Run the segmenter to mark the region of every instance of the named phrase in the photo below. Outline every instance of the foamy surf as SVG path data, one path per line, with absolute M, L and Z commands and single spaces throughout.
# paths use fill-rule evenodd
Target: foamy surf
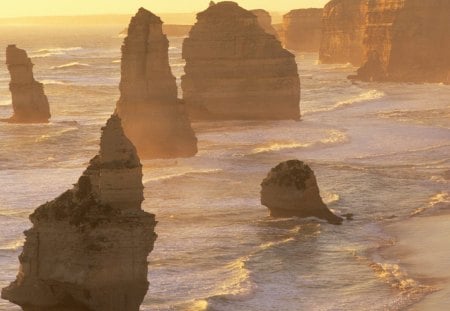
M 254 148 L 251 154 L 255 154 L 273 152 L 277 152 L 285 150 L 296 149 L 302 149 L 306 148 L 310 149 L 315 148 L 322 148 L 345 143 L 349 142 L 349 139 L 345 133 L 341 131 L 337 130 L 329 130 L 326 134 L 327 136 L 317 141 L 309 142 L 276 142 L 260 147 Z
M 448 192 L 440 192 L 430 197 L 428 205 L 418 208 L 411 213 L 411 216 L 417 216 L 429 211 L 441 209 L 444 209 L 450 207 L 450 196 Z
M 79 51 L 84 49 L 81 47 L 67 47 L 65 48 L 59 47 L 57 48 L 46 48 L 33 51 L 30 54 L 30 58 L 44 58 L 54 56 L 66 55 L 67 53 L 68 52 Z
M 52 70 L 65 69 L 73 69 L 73 68 L 77 69 L 82 68 L 91 67 L 91 65 L 85 63 L 75 62 L 71 62 L 69 63 L 68 63 L 56 66 L 52 66 L 51 68 Z

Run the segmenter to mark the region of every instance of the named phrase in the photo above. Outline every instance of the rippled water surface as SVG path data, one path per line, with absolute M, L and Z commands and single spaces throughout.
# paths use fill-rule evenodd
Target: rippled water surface
M 423 296 L 430 289 L 409 277 L 402 267 L 377 255 L 376 249 L 393 241 L 383 231 L 384 224 L 400 221 L 410 216 L 449 208 L 450 150 L 450 87 L 436 84 L 353 84 L 345 78 L 355 69 L 348 65 L 318 65 L 316 54 L 296 54 L 302 85 L 302 121 L 251 122 L 232 121 L 194 124 L 199 141 L 199 155 L 189 159 L 144 161 L 145 210 L 156 214 L 158 239 L 149 259 L 150 288 L 141 310 L 387 310 L 400 310 Z M 52 121 L 44 125 L 17 125 L 0 123 L 0 286 L 4 287 L 15 278 L 23 237 L 22 231 L 29 227 L 28 214 L 39 205 L 55 197 L 74 183 L 98 148 L 100 128 L 114 109 L 119 93 L 121 39 L 116 36 L 120 29 L 110 28 L 51 30 L 47 28 L 1 27 L 0 46 L 14 43 L 28 51 L 33 62 L 36 79 L 43 82 L 51 105 Z M 260 183 L 270 168 L 281 161 L 296 158 L 309 162 L 316 174 L 322 195 L 331 208 L 338 212 L 355 214 L 355 220 L 336 227 L 311 219 L 271 219 L 259 200 Z M 8 87 L 9 75 L 3 64 L 0 71 L 0 118 L 11 116 L 12 110 Z M 182 38 L 170 38 L 170 61 L 178 82 L 184 70 L 181 55 Z M 1 300 L 0 310 L 19 310 L 14 306 Z M 0 65 L 5 63 L 3 49 L 0 54 Z

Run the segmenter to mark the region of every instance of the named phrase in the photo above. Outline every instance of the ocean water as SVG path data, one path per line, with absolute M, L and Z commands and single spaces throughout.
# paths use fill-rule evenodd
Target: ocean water
M 141 310 L 293 311 L 303 310 L 403 310 L 433 291 L 433 286 L 411 278 L 404 267 L 379 255 L 378 249 L 396 242 L 382 228 L 410 218 L 450 209 L 450 86 L 435 84 L 353 84 L 345 78 L 356 69 L 349 65 L 320 65 L 314 53 L 296 54 L 302 85 L 302 121 L 250 121 L 203 122 L 194 124 L 199 142 L 199 154 L 194 158 L 144 161 L 145 210 L 156 214 L 158 238 L 149 259 L 149 289 Z M 121 27 L 52 29 L 44 27 L 4 27 L 0 27 L 0 48 L 12 43 L 27 50 L 34 64 L 35 78 L 43 83 L 51 105 L 52 119 L 48 125 L 26 125 L 0 124 L 0 288 L 15 279 L 25 230 L 30 227 L 28 216 L 37 206 L 55 197 L 72 185 L 98 150 L 100 129 L 113 111 L 119 96 L 120 64 Z M 271 219 L 259 200 L 260 183 L 270 169 L 281 161 L 294 158 L 308 162 L 315 172 L 324 199 L 337 213 L 354 213 L 354 219 L 336 227 L 314 219 Z M 0 119 L 12 114 L 8 84 L 9 76 L 5 65 L 0 65 Z M 169 52 L 172 69 L 179 83 L 184 63 L 181 57 L 182 38 L 170 38 Z M 16 306 L 0 300 L 0 310 L 19 310 Z M 4 48 L 0 52 L 0 64 L 5 64 Z

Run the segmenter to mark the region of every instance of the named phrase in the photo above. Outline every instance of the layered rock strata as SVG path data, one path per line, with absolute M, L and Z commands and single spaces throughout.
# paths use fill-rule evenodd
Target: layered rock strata
M 450 69 L 450 2 L 445 0 L 429 0 L 425 1 L 415 0 L 370 0 L 368 4 L 368 21 L 365 45 L 367 58 L 365 63 L 358 71 L 357 79 L 368 81 L 394 81 L 417 82 L 447 82 Z
M 50 111 L 48 99 L 44 92 L 43 84 L 36 81 L 33 75 L 33 65 L 25 50 L 17 48 L 15 45 L 9 45 L 6 49 L 6 63 L 11 77 L 10 88 L 12 98 L 13 116 L 6 121 L 17 123 L 47 123 L 50 117 Z
M 121 75 L 120 88 L 121 94 L 116 111 L 121 117 L 126 134 L 135 145 L 141 158 L 164 158 L 187 157 L 195 155 L 197 151 L 197 140 L 193 131 L 183 102 L 177 98 L 177 90 L 176 81 L 170 69 L 168 58 L 168 39 L 162 32 L 162 22 L 160 18 L 145 9 L 141 8 L 131 20 L 128 30 L 128 35 L 125 39 L 122 48 Z
M 320 48 L 322 33 L 322 19 L 323 9 L 310 8 L 312 9 L 301 9 L 293 10 L 283 16 L 283 36 L 282 40 L 285 48 L 292 50 L 303 52 L 318 52 Z
M 367 22 L 367 0 L 332 0 L 325 5 L 323 12 L 322 29 L 322 36 L 319 57 L 320 62 L 325 64 L 340 63 L 350 63 L 356 66 L 360 66 L 363 62 L 365 58 L 365 53 L 364 40 Z
M 269 12 L 266 11 L 262 9 L 257 9 L 249 11 L 251 12 L 256 16 L 259 24 L 266 32 L 267 33 L 272 35 L 279 39 L 278 34 L 275 28 L 273 27 L 272 22 L 272 18 Z
M 283 49 L 280 42 L 272 35 L 267 34 L 260 26 L 255 15 L 230 1 L 226 1 L 215 4 L 197 15 L 197 22 L 191 30 L 189 36 L 183 43 L 183 57 L 186 61 L 185 74 L 182 78 L 183 96 L 188 108 L 191 118 L 207 120 L 222 119 L 290 119 L 298 120 L 300 116 L 300 82 L 294 55 Z
M 330 211 L 322 200 L 314 173 L 310 167 L 301 161 L 297 160 L 290 160 L 279 164 L 271 170 L 261 185 L 261 204 L 269 208 L 271 217 L 316 217 L 327 221 L 332 224 L 341 224 L 343 219 Z
M 19 257 L 20 269 L 16 280 L 2 290 L 2 298 L 19 305 L 26 311 L 137 311 L 148 289 L 147 273 L 148 267 L 147 256 L 152 249 L 156 236 L 154 229 L 156 223 L 154 215 L 145 212 L 140 208 L 143 200 L 142 168 L 134 147 L 124 134 L 118 116 L 112 116 L 103 129 L 99 154 L 90 161 L 89 165 L 72 189 L 65 192 L 57 198 L 38 207 L 30 217 L 33 227 L 25 232 L 26 239 L 22 253 Z

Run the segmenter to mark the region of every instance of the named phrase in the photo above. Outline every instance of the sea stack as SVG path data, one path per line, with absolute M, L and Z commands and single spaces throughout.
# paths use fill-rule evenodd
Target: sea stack
M 322 201 L 316 179 L 314 173 L 310 167 L 301 161 L 297 160 L 291 160 L 281 163 L 272 169 L 263 181 L 261 185 L 261 204 L 269 208 L 271 217 L 315 217 L 328 221 L 329 223 L 338 225 L 342 223 L 343 219 L 332 213 Z
M 281 43 L 272 35 L 267 34 L 260 26 L 255 15 L 239 6 L 235 2 L 225 1 L 212 6 L 197 15 L 197 20 L 183 44 L 183 57 L 186 61 L 185 74 L 182 78 L 183 95 L 191 118 L 199 120 L 274 120 L 289 119 L 298 120 L 300 116 L 300 81 L 294 55 L 281 47 Z
M 25 50 L 17 48 L 15 45 L 9 45 L 6 49 L 6 63 L 11 77 L 10 88 L 12 98 L 13 116 L 5 121 L 16 123 L 47 123 L 51 116 L 50 113 L 49 103 L 47 97 L 44 93 L 44 89 L 43 84 L 36 81 L 33 75 L 33 65 Z
M 143 200 L 142 168 L 134 146 L 123 133 L 120 120 L 117 116 L 112 116 L 102 130 L 100 153 L 90 161 L 89 165 L 72 189 L 65 192 L 57 198 L 38 207 L 30 217 L 33 227 L 25 232 L 26 239 L 22 253 L 19 257 L 20 269 L 16 280 L 2 290 L 2 298 L 21 306 L 25 311 L 138 311 L 148 288 L 147 273 L 148 267 L 147 256 L 152 250 L 156 236 L 154 229 L 156 223 L 154 215 L 145 212 L 140 208 Z
M 121 96 L 117 104 L 116 111 L 122 120 L 123 126 L 126 134 L 137 148 L 140 157 L 145 159 L 187 157 L 195 155 L 197 151 L 197 141 L 186 111 L 183 102 L 177 98 L 177 91 L 176 80 L 171 71 L 168 59 L 168 41 L 162 30 L 162 22 L 160 18 L 141 7 L 138 12 L 131 20 L 128 30 L 128 34 L 122 46 L 121 76 L 120 87 Z
M 283 16 L 283 43 L 285 48 L 301 52 L 318 52 L 320 48 L 322 33 L 322 19 L 323 9 L 312 8 L 310 9 L 299 9 L 293 10 Z
M 415 0 L 370 0 L 368 7 L 368 22 L 365 46 L 367 58 L 365 63 L 359 70 L 356 78 L 365 81 L 425 82 L 431 82 L 438 83 L 447 81 L 450 68 L 450 1 L 442 0 L 429 0 L 425 1 Z
M 270 13 L 265 10 L 261 9 L 257 9 L 249 11 L 251 12 L 256 16 L 259 24 L 266 32 L 266 33 L 270 34 L 274 36 L 278 39 L 278 34 L 275 28 L 273 27 L 272 22 L 272 18 L 270 14 Z
M 342 63 L 350 63 L 355 66 L 359 66 L 363 63 L 365 56 L 364 38 L 367 22 L 367 0 L 332 0 L 325 5 L 323 12 L 322 29 L 322 37 L 319 55 L 320 62 L 325 64 Z

